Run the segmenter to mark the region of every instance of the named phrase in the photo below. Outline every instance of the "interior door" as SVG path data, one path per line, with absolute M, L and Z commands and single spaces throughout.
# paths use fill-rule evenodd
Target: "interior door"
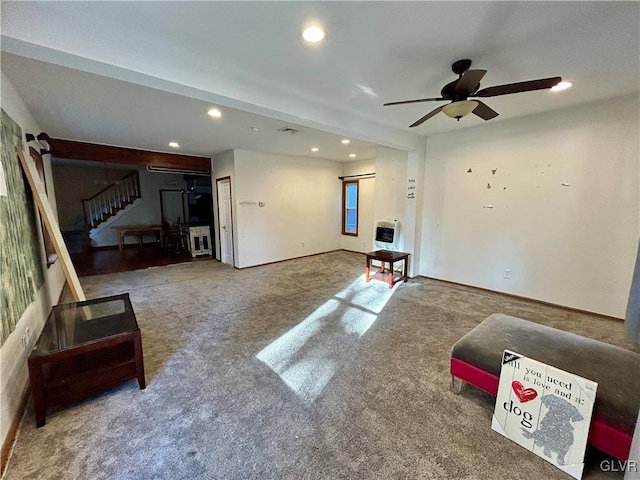
M 219 236 L 221 256 L 222 263 L 234 265 L 233 229 L 232 224 L 232 207 L 231 194 L 230 179 L 230 178 L 217 179 L 218 219 L 219 217 Z

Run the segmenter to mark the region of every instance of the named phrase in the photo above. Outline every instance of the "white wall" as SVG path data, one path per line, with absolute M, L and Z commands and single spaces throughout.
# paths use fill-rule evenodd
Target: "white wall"
M 0 437 L 3 444 L 9 429 L 18 412 L 20 402 L 26 391 L 28 380 L 27 357 L 41 330 L 53 304 L 57 303 L 65 281 L 59 260 L 48 269 L 45 264 L 44 249 L 41 242 L 43 267 L 45 271 L 44 282 L 35 300 L 26 310 L 11 334 L 0 349 Z M 23 128 L 23 133 L 41 133 L 41 129 L 19 96 L 8 78 L 2 72 L 0 106 Z M 53 211 L 56 212 L 54 188 L 49 157 L 46 154 L 43 158 L 47 180 L 48 193 Z M 20 341 L 28 328 L 31 332 L 29 345 L 25 349 Z M 27 145 L 25 140 L 25 158 L 30 159 Z
M 212 194 L 214 207 L 214 219 L 215 251 L 215 259 L 221 260 L 219 214 L 217 196 L 217 180 L 228 177 L 230 178 L 232 203 L 236 198 L 235 184 L 236 182 L 234 160 L 234 151 L 230 150 L 221 154 L 212 159 L 211 181 L 212 183 Z M 232 204 L 233 228 L 234 251 L 237 251 L 237 222 L 235 217 L 236 205 Z M 237 259 L 234 258 L 234 266 L 237 266 Z
M 341 183 L 338 178 L 342 173 L 342 165 L 338 162 L 313 158 L 280 155 L 234 150 L 235 170 L 234 213 L 237 229 L 234 233 L 237 246 L 236 252 L 236 266 L 240 268 L 339 249 L 340 241 Z M 257 206 L 259 202 L 264 202 L 264 207 Z M 245 202 L 256 202 L 249 205 Z
M 407 152 L 383 147 L 377 149 L 376 166 L 376 188 L 374 210 L 374 221 L 391 219 L 400 221 L 401 239 L 397 250 L 403 251 L 404 241 L 406 222 L 405 216 L 407 197 Z
M 391 219 L 400 221 L 400 240 L 397 250 L 410 253 L 408 268 L 408 274 L 411 278 L 417 274 L 420 260 L 420 250 L 424 187 L 425 149 L 425 142 L 420 149 L 408 152 L 384 147 L 378 147 L 376 161 L 376 184 L 374 208 L 374 221 Z
M 376 186 L 376 181 L 375 177 L 359 179 L 359 189 L 358 230 L 358 236 L 341 235 L 341 243 L 340 248 L 347 250 L 365 253 L 374 250 L 374 210 Z M 369 159 L 355 162 L 344 162 L 342 172 L 342 176 L 357 175 L 369 173 L 375 173 L 376 164 L 375 159 Z
M 591 104 L 434 136 L 428 138 L 420 274 L 523 296 L 562 305 L 623 318 L 629 291 L 640 227 L 639 104 L 637 94 Z M 503 279 L 503 269 L 511 269 L 512 279 Z
M 422 149 L 407 152 L 407 165 L 406 172 L 407 178 L 405 208 L 403 231 L 403 251 L 412 254 L 409 258 L 409 276 L 413 277 L 417 274 L 420 264 L 420 260 L 422 237 L 422 223 L 424 204 L 424 178 L 426 159 L 426 140 Z
M 407 153 L 402 151 L 383 147 L 377 148 L 376 165 L 376 196 L 374 210 L 375 220 L 395 219 L 402 223 L 404 220 L 406 192 L 407 168 Z

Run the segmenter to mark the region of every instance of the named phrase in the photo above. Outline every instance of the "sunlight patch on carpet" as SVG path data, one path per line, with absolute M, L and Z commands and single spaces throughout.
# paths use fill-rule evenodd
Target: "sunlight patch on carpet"
M 322 305 L 297 325 L 288 331 L 258 353 L 256 357 L 276 372 L 289 388 L 293 391 L 307 404 L 311 404 L 322 392 L 342 363 L 342 359 L 346 359 L 359 340 L 371 327 L 395 290 L 387 287 L 386 283 L 365 283 L 363 275 Z

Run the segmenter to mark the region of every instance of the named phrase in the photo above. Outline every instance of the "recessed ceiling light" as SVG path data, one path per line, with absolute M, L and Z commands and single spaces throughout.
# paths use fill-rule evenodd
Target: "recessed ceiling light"
M 314 152 L 318 152 L 319 150 L 319 148 L 318 147 L 315 147 L 311 148 L 311 151 Z
M 325 31 L 320 27 L 316 25 L 311 25 L 304 28 L 302 34 L 303 39 L 308 42 L 312 43 L 316 43 L 322 41 L 325 37 Z
M 216 108 L 213 108 L 208 111 L 208 115 L 215 118 L 221 118 L 222 114 L 220 110 Z
M 260 128 L 258 127 L 253 126 L 249 128 L 253 132 L 260 132 Z
M 180 146 L 177 142 L 173 141 L 171 142 L 169 142 L 168 146 L 174 148 L 179 148 Z
M 354 153 L 350 153 L 352 154 L 349 154 L 350 159 L 351 158 L 355 158 L 357 155 Z
M 341 143 L 344 144 L 349 144 L 350 142 L 350 140 L 348 139 L 345 139 L 341 140 Z
M 569 82 L 561 81 L 553 87 L 552 86 L 551 91 L 560 91 L 565 90 L 571 87 L 573 83 Z

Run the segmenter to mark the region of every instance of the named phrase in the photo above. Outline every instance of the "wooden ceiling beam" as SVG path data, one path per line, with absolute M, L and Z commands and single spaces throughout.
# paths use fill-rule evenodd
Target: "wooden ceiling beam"
M 53 156 L 64 159 L 83 160 L 158 167 L 187 170 L 206 172 L 210 172 L 211 159 L 207 157 L 202 157 L 142 150 L 61 139 L 49 138 L 48 142 Z

